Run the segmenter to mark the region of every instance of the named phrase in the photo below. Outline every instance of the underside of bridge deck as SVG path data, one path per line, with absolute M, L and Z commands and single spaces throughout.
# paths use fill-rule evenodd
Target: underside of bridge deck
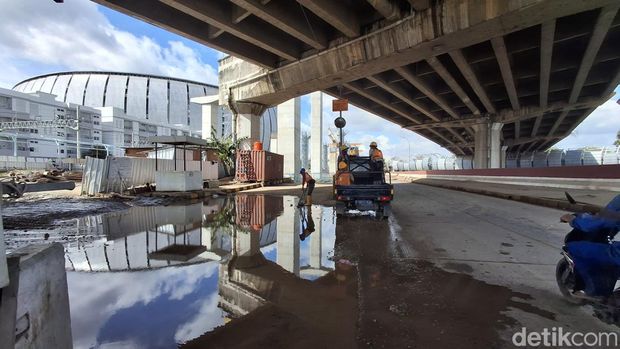
M 99 3 L 129 14 L 240 58 L 228 57 L 220 61 L 220 103 L 235 101 L 274 105 L 311 91 L 322 90 L 334 96 L 349 99 L 352 104 L 431 139 L 457 154 L 474 155 L 476 125 L 483 123 L 501 125 L 501 141 L 509 152 L 544 150 L 565 137 L 599 105 L 610 98 L 620 79 L 620 3 L 613 0 L 570 1 L 562 0 L 499 1 L 437 0 L 219 0 L 208 1 L 186 0 L 94 0 Z

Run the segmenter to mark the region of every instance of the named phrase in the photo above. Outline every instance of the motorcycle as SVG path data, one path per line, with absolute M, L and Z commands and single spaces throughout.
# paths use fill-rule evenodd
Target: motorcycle
M 578 241 L 586 241 L 604 244 L 611 244 L 615 236 L 604 234 L 597 236 L 590 236 L 576 229 L 572 229 L 565 237 L 561 253 L 562 257 L 558 262 L 556 266 L 556 280 L 560 291 L 564 298 L 571 303 L 578 305 L 589 304 L 593 306 L 595 314 L 598 318 L 608 323 L 615 324 L 620 323 L 620 287 L 615 288 L 611 296 L 605 299 L 589 296 L 585 292 L 575 289 L 582 289 L 583 282 L 579 276 L 575 271 L 575 263 L 566 246 L 568 243 Z M 568 192 L 565 192 L 567 200 L 572 204 L 576 204 L 576 202 Z

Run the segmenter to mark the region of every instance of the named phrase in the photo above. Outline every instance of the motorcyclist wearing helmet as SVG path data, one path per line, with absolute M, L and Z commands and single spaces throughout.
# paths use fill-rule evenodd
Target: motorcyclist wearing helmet
M 302 177 L 302 191 L 305 187 L 307 183 L 306 204 L 308 206 L 310 206 L 312 202 L 311 196 L 315 187 L 315 183 L 316 183 L 315 179 L 304 169 L 306 168 L 301 168 L 300 172 L 299 172 Z
M 588 296 L 606 298 L 612 294 L 616 282 L 620 276 L 620 242 L 607 243 L 607 237 L 612 239 L 620 230 L 620 195 L 618 195 L 599 213 L 594 215 L 586 213 L 562 216 L 561 220 L 570 224 L 576 230 L 570 233 L 579 238 L 567 240 L 566 248 L 574 262 L 576 274 L 582 280 L 578 281 L 574 291 L 584 291 Z

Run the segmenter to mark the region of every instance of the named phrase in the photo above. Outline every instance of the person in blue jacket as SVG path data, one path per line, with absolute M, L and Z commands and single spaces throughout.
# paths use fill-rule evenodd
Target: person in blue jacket
M 620 195 L 618 195 L 600 212 L 594 215 L 586 213 L 578 214 L 569 214 L 562 216 L 561 220 L 570 224 L 580 235 L 580 240 L 567 242 L 566 247 L 575 264 L 575 271 L 584 283 L 576 287 L 575 291 L 583 290 L 588 296 L 605 298 L 610 296 L 613 292 L 615 284 L 620 276 L 620 242 L 606 243 L 607 237 L 613 238 L 620 230 Z

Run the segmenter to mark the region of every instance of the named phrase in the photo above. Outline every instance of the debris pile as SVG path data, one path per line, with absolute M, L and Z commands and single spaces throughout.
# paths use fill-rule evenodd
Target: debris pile
M 82 177 L 82 172 L 66 171 L 52 169 L 54 170 L 40 171 L 31 171 L 27 172 L 23 171 L 12 171 L 0 178 L 0 181 L 6 182 L 7 181 L 17 183 L 48 183 L 62 181 L 81 181 Z

